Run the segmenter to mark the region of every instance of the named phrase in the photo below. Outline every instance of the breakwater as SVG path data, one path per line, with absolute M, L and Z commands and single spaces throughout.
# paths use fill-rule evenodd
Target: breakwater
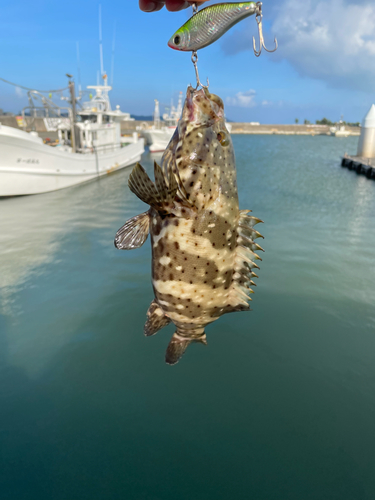
M 330 135 L 330 127 L 325 125 L 303 125 L 265 124 L 256 124 L 244 122 L 231 122 L 232 128 L 232 134 L 247 134 L 276 135 L 309 135 L 313 136 L 318 135 Z M 154 123 L 150 121 L 141 121 L 135 120 L 133 121 L 123 121 L 121 124 L 121 131 L 125 134 L 134 132 L 138 127 L 146 129 Z M 43 137 L 52 133 L 47 131 L 45 124 L 42 118 L 35 118 L 35 130 Z M 0 123 L 4 125 L 19 128 L 16 117 L 14 116 L 0 116 Z M 360 136 L 360 127 L 352 127 L 346 126 L 345 128 L 353 135 Z M 26 121 L 31 120 L 27 116 Z

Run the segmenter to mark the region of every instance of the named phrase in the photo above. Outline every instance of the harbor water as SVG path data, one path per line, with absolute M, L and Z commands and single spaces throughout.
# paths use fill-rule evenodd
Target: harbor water
M 252 209 L 254 215 L 265 221 L 261 229 L 265 251 L 250 312 L 225 315 L 207 328 L 208 346 L 192 345 L 176 367 L 164 364 L 164 352 L 174 330 L 172 324 L 150 339 L 143 336 L 145 314 L 153 296 L 150 278 L 150 241 L 140 249 L 129 252 L 114 249 L 113 236 L 126 219 L 147 209 L 128 189 L 129 168 L 98 181 L 49 194 L 0 200 L 0 496 L 2 500 L 232 500 L 373 500 L 375 496 L 375 182 L 340 167 L 340 155 L 356 152 L 358 138 L 287 136 L 234 136 L 241 209 Z M 145 154 L 141 163 L 151 172 L 154 157 Z

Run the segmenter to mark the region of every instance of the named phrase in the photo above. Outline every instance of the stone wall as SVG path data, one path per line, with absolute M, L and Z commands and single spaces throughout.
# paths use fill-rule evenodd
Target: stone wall
M 330 127 L 322 125 L 256 125 L 249 123 L 232 122 L 232 134 L 261 134 L 292 135 L 330 135 Z M 146 128 L 152 125 L 153 121 L 125 121 L 121 122 L 121 132 L 124 134 L 130 134 L 134 132 L 138 126 Z M 4 125 L 19 128 L 15 116 L 0 116 L 0 122 Z M 35 121 L 36 131 L 42 133 L 47 133 L 44 123 L 42 118 L 36 118 Z M 350 127 L 346 126 L 345 128 L 350 131 L 352 135 L 360 135 L 360 127 Z

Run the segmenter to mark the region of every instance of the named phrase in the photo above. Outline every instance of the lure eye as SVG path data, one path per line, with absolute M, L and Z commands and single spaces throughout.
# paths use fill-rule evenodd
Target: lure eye
M 229 140 L 226 133 L 224 132 L 219 132 L 217 135 L 217 139 L 223 147 L 227 147 L 229 144 Z
M 179 35 L 176 35 L 174 39 L 174 43 L 177 45 L 179 45 L 181 41 L 181 39 Z

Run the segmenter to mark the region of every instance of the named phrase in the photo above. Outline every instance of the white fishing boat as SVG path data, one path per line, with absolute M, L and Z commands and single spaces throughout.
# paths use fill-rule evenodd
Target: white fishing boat
M 62 189 L 92 180 L 131 165 L 139 161 L 144 150 L 144 141 L 136 133 L 129 137 L 121 137 L 121 121 L 130 119 L 130 114 L 121 112 L 119 108 L 112 110 L 108 94 L 112 87 L 107 85 L 107 78 L 104 74 L 103 85 L 89 86 L 96 93 L 88 102 L 84 102 L 81 109 L 76 110 L 76 101 L 73 81 L 69 82 L 72 107 L 56 109 L 56 105 L 44 97 L 42 110 L 49 115 L 53 114 L 59 139 L 56 143 L 49 145 L 45 144 L 35 131 L 28 131 L 0 125 L 0 197 L 36 194 Z M 32 123 L 32 119 L 25 115 L 26 107 L 23 116 L 25 125 Z M 31 116 L 37 116 L 38 109 L 32 109 Z
M 160 116 L 159 101 L 155 99 L 154 120 L 154 125 L 147 129 L 142 129 L 142 134 L 149 146 L 150 153 L 163 152 L 166 148 L 170 140 L 172 137 L 182 113 L 182 105 L 183 95 L 180 91 L 177 108 L 171 103 L 170 113 L 163 113 L 163 126 L 161 123 Z

